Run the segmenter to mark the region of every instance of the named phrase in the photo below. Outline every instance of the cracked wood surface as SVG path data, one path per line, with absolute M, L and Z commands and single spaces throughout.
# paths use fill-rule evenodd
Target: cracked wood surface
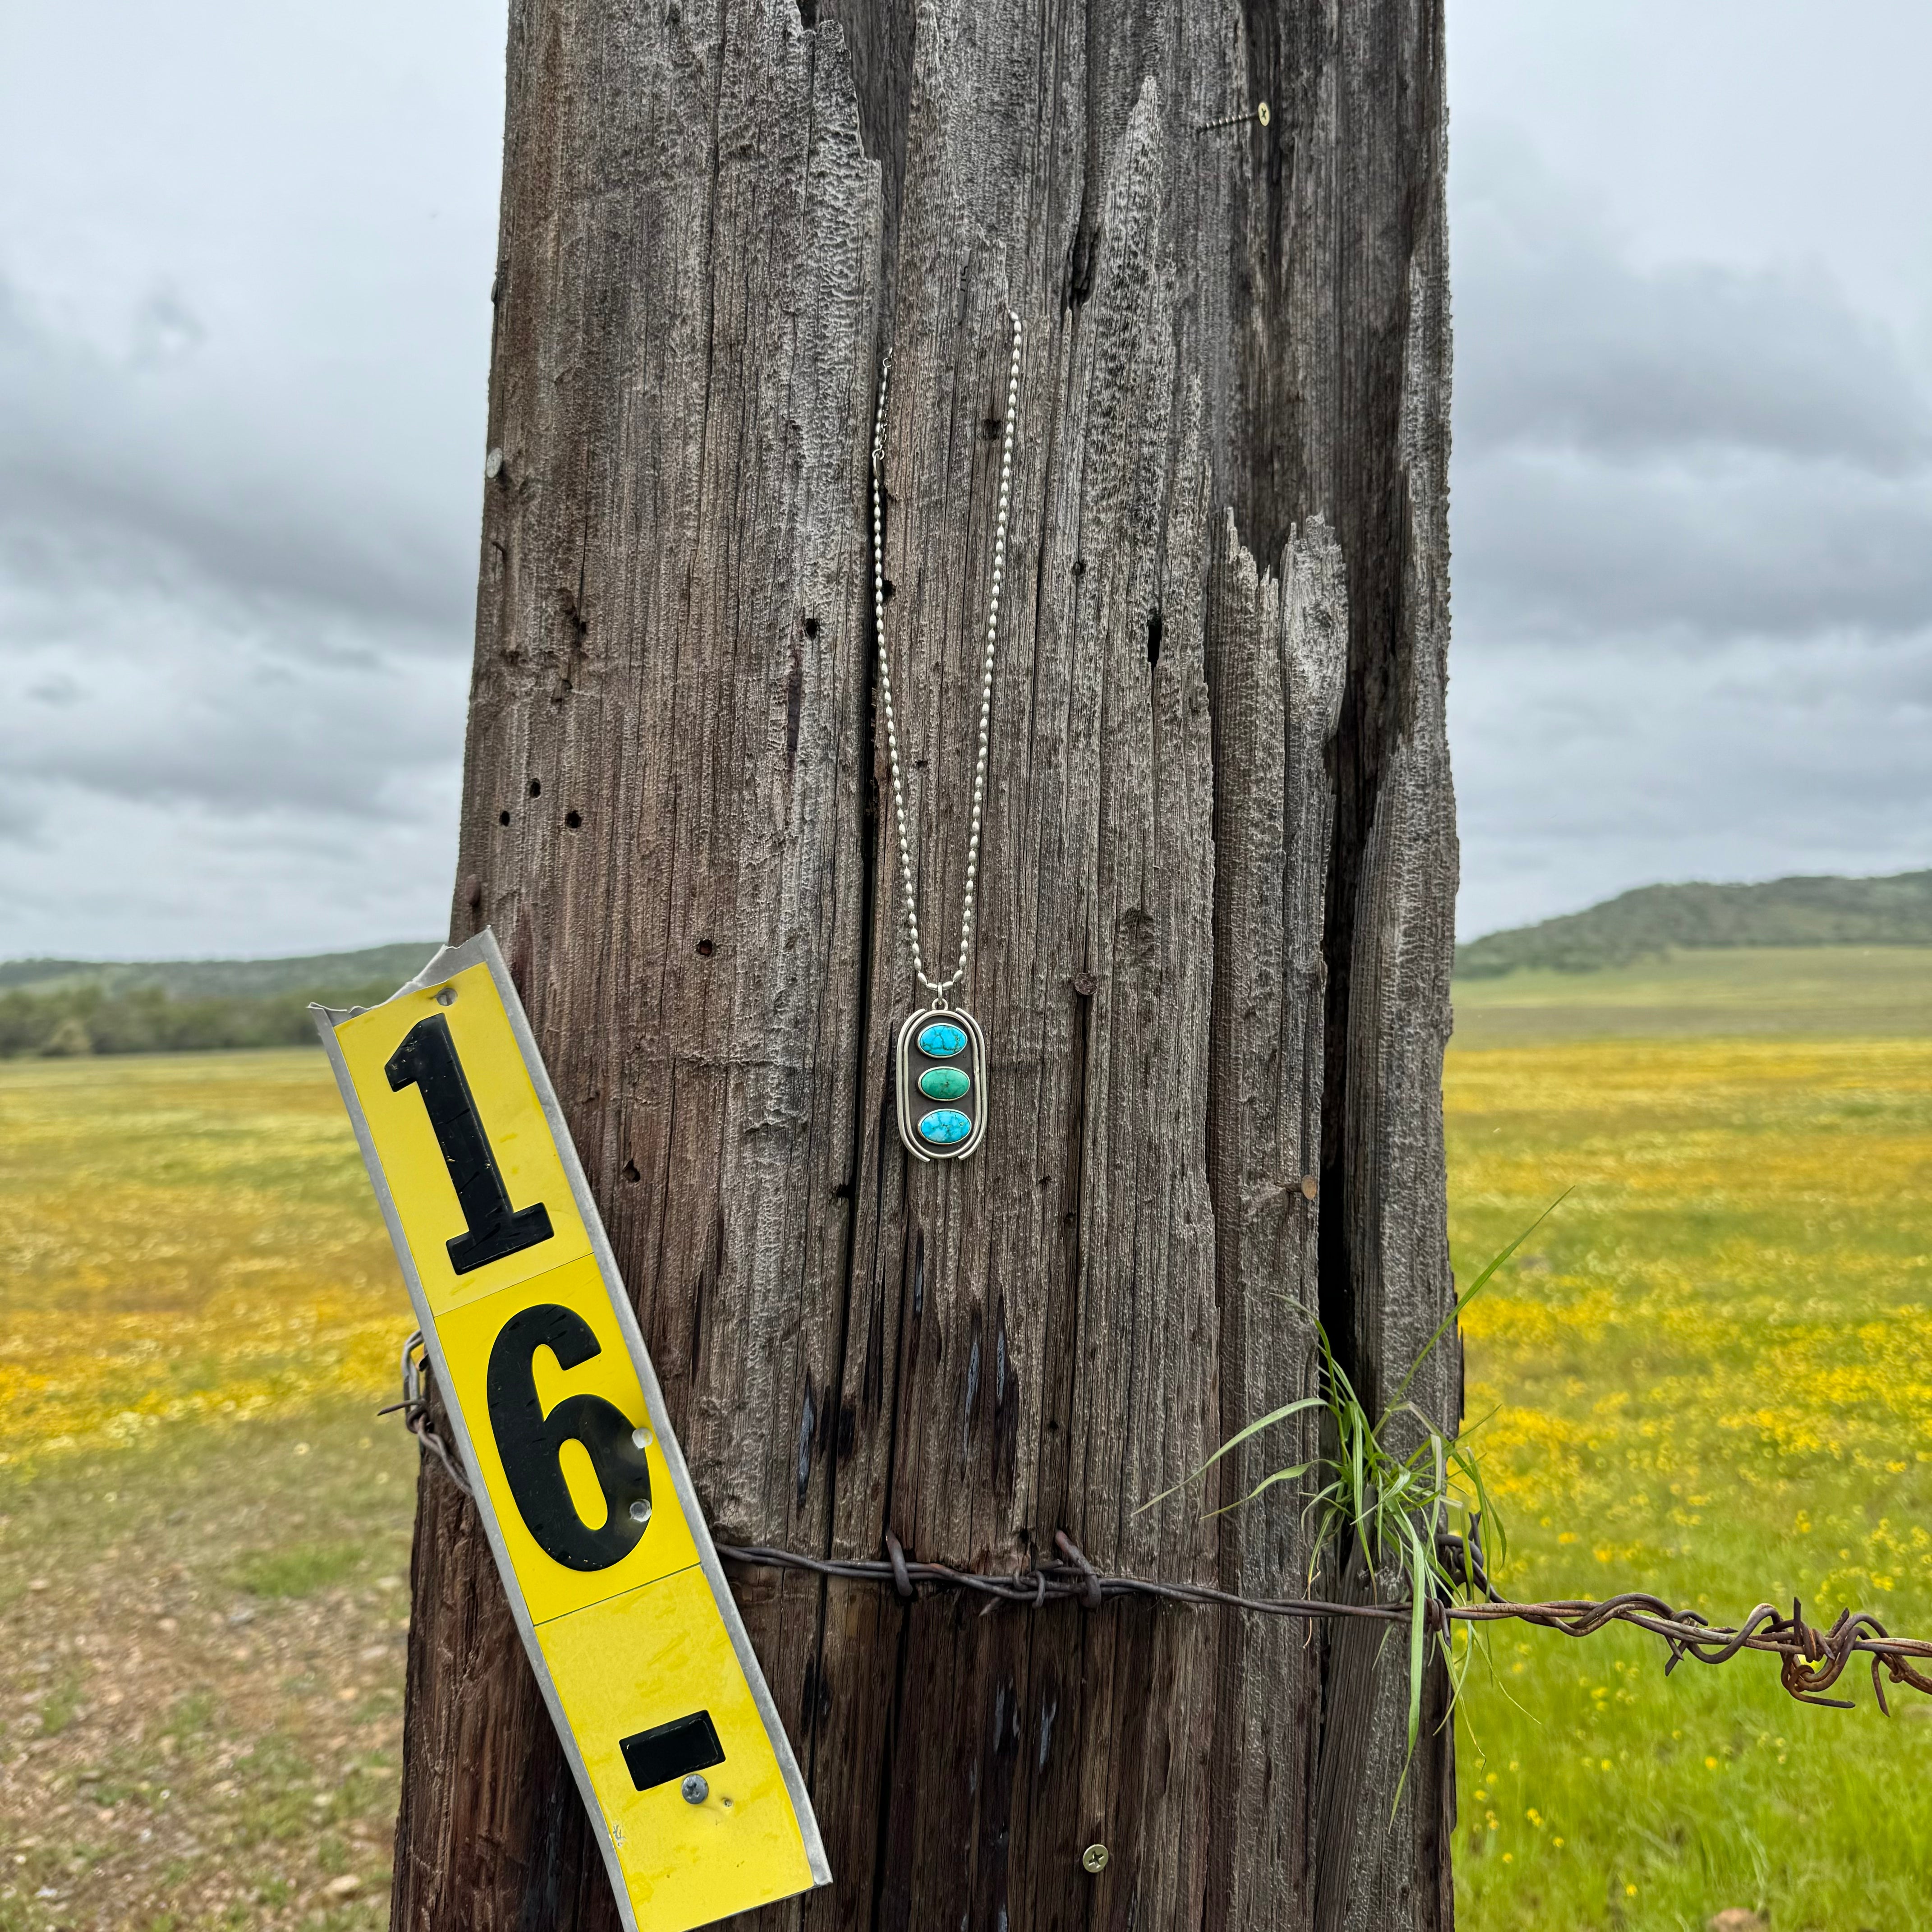
M 1294 1504 L 1206 1520 L 1192 1497 L 1138 1510 L 1256 1412 L 1312 1389 L 1317 1315 L 1372 1389 L 1448 1306 L 1438 1098 L 1456 863 L 1444 723 L 1448 377 L 1440 10 L 1426 4 L 920 0 L 919 5 L 512 0 L 504 186 L 477 640 L 453 934 L 497 928 L 578 1142 L 701 1496 L 719 1538 L 872 1556 L 890 1527 L 914 1552 L 963 1564 L 1024 1563 L 1064 1528 L 1103 1567 L 1287 1593 L 1308 1562 Z M 1447 1927 L 1446 1751 L 1424 1748 L 1393 1820 L 1405 1660 L 1246 1620 L 1138 1606 L 992 1613 L 753 1570 L 734 1586 L 814 1793 L 837 1882 L 755 1921 L 817 1927 Z M 432 1474 L 419 1513 L 394 1924 L 473 1932 L 615 1923 L 600 1866 L 472 1518 Z M 990 1043 L 988 1136 L 958 1167 L 910 1164 L 890 1118 L 890 1029 L 913 1002 L 873 697 L 865 473 L 879 358 L 894 352 L 886 452 L 887 614 L 928 953 L 956 944 L 1011 304 L 1028 329 L 970 1006 Z M 1290 1430 L 1226 1459 L 1208 1500 L 1231 1497 L 1313 1443 Z M 1265 97 L 1271 124 L 1197 136 L 1196 124 Z M 1455 1364 L 1445 1350 L 1419 1393 L 1452 1420 Z

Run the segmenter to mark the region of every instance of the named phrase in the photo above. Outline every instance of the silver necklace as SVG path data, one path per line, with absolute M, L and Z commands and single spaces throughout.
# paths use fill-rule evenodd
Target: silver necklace
M 895 1048 L 897 1115 L 902 1139 L 910 1154 L 920 1160 L 962 1159 L 977 1148 L 987 1124 L 986 1052 L 984 1036 L 976 1021 L 950 997 L 965 979 L 970 959 L 993 682 L 1007 533 L 1022 340 L 1021 320 L 1012 313 L 1012 336 L 990 600 L 987 622 L 960 948 L 956 969 L 943 981 L 929 978 L 922 959 L 886 631 L 880 478 L 890 353 L 882 367 L 872 460 L 872 539 L 875 620 L 880 650 L 880 687 L 886 722 L 905 919 L 916 981 L 931 998 L 899 1028 Z

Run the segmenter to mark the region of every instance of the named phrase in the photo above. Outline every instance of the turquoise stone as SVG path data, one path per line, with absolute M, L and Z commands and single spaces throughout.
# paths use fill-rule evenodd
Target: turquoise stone
M 920 1076 L 918 1084 L 920 1091 L 930 1099 L 942 1100 L 961 1099 L 969 1092 L 971 1082 L 964 1071 L 955 1067 L 937 1066 L 928 1069 Z
M 930 1142 L 941 1144 L 955 1144 L 965 1138 L 972 1129 L 968 1114 L 956 1108 L 940 1108 L 928 1112 L 917 1124 L 920 1136 Z
M 922 1028 L 917 1036 L 916 1044 L 920 1052 L 932 1059 L 948 1059 L 958 1054 L 967 1046 L 967 1035 L 962 1028 L 950 1022 L 934 1022 Z

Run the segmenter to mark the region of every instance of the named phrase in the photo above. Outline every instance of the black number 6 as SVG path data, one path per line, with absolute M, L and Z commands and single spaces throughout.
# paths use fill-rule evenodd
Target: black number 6
M 537 1348 L 548 1346 L 565 1371 L 576 1368 L 602 1352 L 590 1325 L 573 1310 L 557 1304 L 540 1304 L 523 1310 L 506 1323 L 493 1345 L 487 1379 L 488 1411 L 505 1472 L 521 1516 L 534 1539 L 556 1562 L 578 1570 L 601 1570 L 622 1560 L 638 1543 L 651 1515 L 651 1488 L 645 1451 L 634 1442 L 634 1424 L 614 1405 L 587 1391 L 567 1397 L 545 1415 L 536 1393 L 532 1361 Z M 594 1530 L 578 1515 L 559 1460 L 563 1444 L 574 1438 L 586 1450 L 608 1508 L 605 1523 Z

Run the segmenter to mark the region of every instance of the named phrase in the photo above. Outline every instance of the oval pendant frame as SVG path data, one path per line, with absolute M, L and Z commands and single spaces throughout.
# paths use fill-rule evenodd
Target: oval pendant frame
M 922 1008 L 912 1013 L 899 1028 L 895 1046 L 896 1117 L 902 1144 L 915 1159 L 926 1163 L 964 1159 L 975 1151 L 983 1136 L 987 1120 L 986 1052 L 984 1034 L 970 1015 L 957 1006 Z M 944 1107 L 968 1113 L 971 1131 L 958 1144 L 945 1145 L 925 1142 L 917 1132 L 917 1123 L 925 1113 Z M 929 1067 L 963 1066 L 972 1084 L 968 1094 L 950 1101 L 932 1101 L 919 1090 L 918 1076 Z M 966 1034 L 965 1052 L 940 1059 L 920 1052 L 916 1037 L 922 1028 L 936 1022 L 956 1025 Z

